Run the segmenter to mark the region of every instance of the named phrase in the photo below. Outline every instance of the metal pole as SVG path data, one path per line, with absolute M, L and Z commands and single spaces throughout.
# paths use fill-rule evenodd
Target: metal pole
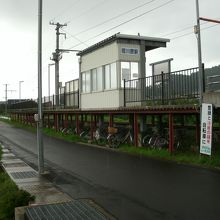
M 38 44 L 38 114 L 37 131 L 37 135 L 38 155 L 38 170 L 39 174 L 43 174 L 44 172 L 44 153 L 43 142 L 42 131 L 43 123 L 42 119 L 43 114 L 42 107 L 42 0 L 38 0 Z
M 59 104 L 59 54 L 60 56 L 59 49 L 59 37 L 60 33 L 59 32 L 59 27 L 60 29 L 59 23 L 57 23 L 56 32 L 56 52 L 55 67 L 55 94 L 56 106 L 60 105 Z
M 19 101 L 21 101 L 21 83 L 25 82 L 23 81 L 19 81 Z
M 50 100 L 50 64 L 48 64 L 48 96 Z
M 200 100 L 200 107 L 202 106 L 203 98 L 203 76 L 202 63 L 202 59 L 201 42 L 201 32 L 200 25 L 199 8 L 199 0 L 196 0 L 196 5 L 197 21 L 197 26 L 196 31 L 197 35 L 198 47 L 198 56 L 199 72 L 199 84 Z
M 7 85 L 9 84 L 5 84 L 5 88 L 6 86 L 5 91 L 5 115 L 7 115 Z
M 55 65 L 54 63 L 52 64 L 48 64 L 48 92 L 49 102 L 50 100 L 50 66 Z

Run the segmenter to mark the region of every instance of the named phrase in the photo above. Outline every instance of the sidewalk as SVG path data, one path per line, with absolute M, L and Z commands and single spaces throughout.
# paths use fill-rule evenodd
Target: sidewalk
M 41 219 L 92 219 L 114 219 L 110 216 L 103 210 L 90 200 L 73 200 L 71 197 L 57 189 L 55 186 L 44 177 L 39 175 L 36 171 L 12 153 L 6 147 L 2 145 L 2 166 L 5 171 L 16 184 L 19 188 L 24 190 L 35 196 L 35 201 L 28 207 L 19 207 L 15 209 L 15 220 L 24 220 L 24 213 L 26 213 L 26 218 L 31 220 L 32 219 L 40 220 Z M 45 213 L 45 207 L 47 211 Z

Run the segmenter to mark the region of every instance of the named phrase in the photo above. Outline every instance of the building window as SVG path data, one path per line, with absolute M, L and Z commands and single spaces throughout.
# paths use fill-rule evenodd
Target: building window
M 92 91 L 97 91 L 97 69 L 93 69 L 92 72 Z
M 82 92 L 85 92 L 85 80 L 86 82 L 85 78 L 86 74 L 84 73 L 82 73 Z
M 111 88 L 110 85 L 110 65 L 105 65 L 104 70 L 105 70 L 104 74 L 105 72 L 104 76 L 105 74 L 105 89 L 110 89 Z
M 138 63 L 136 62 L 121 62 L 121 87 L 124 87 L 124 79 L 126 80 L 130 80 L 137 79 L 139 74 L 138 73 Z
M 97 91 L 102 91 L 103 89 L 103 67 L 98 67 L 97 70 Z
M 90 80 L 91 82 L 90 77 L 90 71 L 85 71 L 87 72 L 82 73 L 82 92 L 90 92 L 91 89 L 89 88 L 91 87 L 90 84 L 91 83 Z
M 139 53 L 138 49 L 136 48 L 121 48 L 122 55 L 123 54 L 136 55 Z
M 105 84 L 105 88 L 106 90 L 111 89 L 117 88 L 117 78 L 116 63 L 112 63 L 112 64 L 105 65 L 104 68 L 104 72 Z

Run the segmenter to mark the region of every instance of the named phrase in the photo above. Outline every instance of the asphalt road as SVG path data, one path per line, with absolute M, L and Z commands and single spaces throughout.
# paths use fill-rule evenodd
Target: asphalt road
M 48 137 L 44 137 L 45 156 L 47 169 L 52 172 L 48 177 L 60 188 L 74 198 L 88 198 L 92 199 L 119 219 L 133 220 L 146 219 L 169 219 L 216 220 L 220 219 L 220 210 L 219 206 L 220 192 L 220 171 L 214 171 L 197 167 L 182 165 L 170 162 L 156 160 L 140 157 L 131 156 L 94 147 L 83 145 L 70 143 L 60 140 Z M 15 128 L 0 122 L 0 140 L 7 143 L 12 149 L 18 155 L 35 166 L 37 165 L 37 150 L 36 135 L 27 131 L 21 129 Z

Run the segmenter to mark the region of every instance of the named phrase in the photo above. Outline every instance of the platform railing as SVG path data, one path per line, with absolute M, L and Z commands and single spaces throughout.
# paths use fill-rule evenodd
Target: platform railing
M 45 97 L 47 96 L 42 97 L 42 105 L 44 110 L 48 110 L 52 109 L 63 108 L 67 109 L 70 108 L 79 108 L 79 91 L 72 91 L 74 92 L 63 93 L 59 94 L 57 100 L 55 95 L 49 96 Z M 36 109 L 38 104 L 38 100 L 36 99 L 33 99 L 29 100 L 23 100 L 22 102 L 18 102 L 8 106 L 8 108 L 12 110 L 15 109 Z M 58 103 L 55 102 L 58 101 Z
M 181 99 L 199 99 L 199 68 L 193 68 L 167 73 L 160 72 L 161 74 L 138 79 L 128 80 L 124 80 L 124 103 L 125 107 L 128 103 L 144 102 L 145 105 L 148 102 L 160 101 L 161 104 L 168 104 L 169 101 Z

